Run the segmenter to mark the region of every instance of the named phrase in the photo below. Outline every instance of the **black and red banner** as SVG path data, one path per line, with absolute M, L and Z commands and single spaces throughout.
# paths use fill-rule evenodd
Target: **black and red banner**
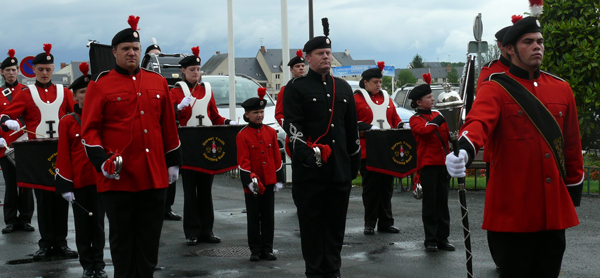
M 33 140 L 13 142 L 13 146 L 15 150 L 16 174 L 17 185 L 21 187 L 34 188 L 55 191 L 55 180 L 56 158 L 58 146 L 58 139 L 33 139 Z
M 214 175 L 219 174 L 237 168 L 237 157 L 236 138 L 238 133 L 245 126 L 239 125 L 223 125 L 225 126 L 187 127 L 179 127 L 179 135 L 183 156 L 183 166 L 180 168 L 202 172 Z
M 410 130 L 395 130 L 371 130 L 365 132 L 366 148 L 366 166 L 367 170 L 386 174 L 401 178 L 409 175 L 416 171 L 417 163 L 417 148 L 415 138 Z

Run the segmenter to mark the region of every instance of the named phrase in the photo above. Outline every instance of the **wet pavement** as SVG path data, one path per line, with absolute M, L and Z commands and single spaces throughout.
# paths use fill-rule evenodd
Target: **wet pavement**
M 159 254 L 159 270 L 155 272 L 155 277 L 304 277 L 304 264 L 301 253 L 298 223 L 289 185 L 276 194 L 275 234 L 274 247 L 277 261 L 249 262 L 250 253 L 247 247 L 245 206 L 240 181 L 225 175 L 215 177 L 213 192 L 215 215 L 214 233 L 223 240 L 217 244 L 203 243 L 193 246 L 186 246 L 181 221 L 164 221 Z M 456 245 L 456 252 L 425 253 L 423 245 L 423 231 L 421 219 L 421 202 L 413 198 L 411 192 L 402 192 L 399 188 L 395 191 L 392 203 L 396 226 L 402 231 L 398 234 L 377 234 L 370 236 L 363 235 L 363 213 L 361 188 L 353 188 L 348 213 L 345 243 L 342 253 L 342 277 L 466 277 L 465 256 L 457 191 L 450 193 L 451 230 L 450 241 Z M 16 231 L 10 234 L 0 234 L 0 277 L 80 277 L 83 271 L 78 260 L 74 259 L 33 262 L 31 256 L 38 248 L 37 214 L 34 214 L 33 224 L 35 232 Z M 581 207 L 577 209 L 582 224 L 567 230 L 567 247 L 562 264 L 561 277 L 600 277 L 600 267 L 598 260 L 600 253 L 600 215 L 600 198 L 584 196 Z M 472 235 L 474 277 L 498 277 L 488 249 L 485 232 L 481 228 L 485 191 L 468 191 L 467 198 Z M 181 215 L 183 206 L 183 191 L 179 180 L 174 211 Z M 75 250 L 75 235 L 72 214 L 69 219 L 68 244 Z M 106 270 L 111 278 L 113 270 L 107 239 L 105 251 Z M 4 192 L 3 180 L 0 178 L 0 200 L 3 200 Z M 4 227 L 3 216 L 0 226 Z M 106 230 L 108 237 L 108 223 Z

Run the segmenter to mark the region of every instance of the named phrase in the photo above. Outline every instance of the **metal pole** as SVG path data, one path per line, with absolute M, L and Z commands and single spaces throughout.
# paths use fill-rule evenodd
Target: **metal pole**
M 236 105 L 235 82 L 235 60 L 234 41 L 233 18 L 233 0 L 228 0 L 227 6 L 228 28 L 228 63 L 229 85 L 229 116 L 230 120 L 237 121 L 236 116 Z
M 282 78 L 282 86 L 286 84 L 290 78 L 290 71 L 289 67 L 286 63 L 290 60 L 289 47 L 288 24 L 288 15 L 287 17 L 288 11 L 287 0 L 281 0 L 281 17 L 282 39 L 282 73 L 283 71 Z
M 309 4 L 309 39 L 312 39 L 314 36 L 313 16 L 313 2 L 312 0 L 308 0 Z

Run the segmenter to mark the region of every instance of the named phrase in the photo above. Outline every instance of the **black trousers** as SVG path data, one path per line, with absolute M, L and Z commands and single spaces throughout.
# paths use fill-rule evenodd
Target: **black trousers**
M 365 215 L 364 219 L 365 223 L 365 227 L 373 227 L 377 224 L 378 228 L 388 228 L 394 224 L 394 220 L 392 214 L 392 206 L 391 201 L 393 193 L 393 176 L 366 170 L 366 160 L 362 160 L 360 170 L 362 181 L 363 192 L 362 193 L 363 203 L 365 210 Z
M 4 216 L 4 222 L 7 224 L 20 224 L 31 223 L 31 219 L 34 211 L 34 203 L 32 189 L 28 188 L 20 188 L 17 186 L 16 175 L 16 167 L 5 157 L 0 157 L 0 166 L 2 169 L 3 175 L 5 182 L 5 191 L 3 212 Z
M 34 189 L 37 202 L 38 225 L 41 238 L 38 243 L 40 248 L 59 248 L 63 246 L 67 246 L 68 218 L 69 202 L 63 199 L 61 195 L 57 194 L 53 191 L 49 191 L 40 189 Z
M 96 185 L 91 185 L 74 190 L 75 201 L 94 215 L 91 216 L 76 204 L 72 204 L 76 237 L 76 244 L 79 255 L 79 260 L 84 270 L 99 270 L 104 269 L 105 263 L 103 259 L 105 243 L 104 218 L 105 214 L 105 206 L 96 190 Z
M 488 232 L 488 238 L 490 246 L 494 249 L 496 262 L 500 268 L 500 278 L 509 277 L 514 278 L 527 277 L 554 278 L 559 276 L 563 255 L 566 247 L 565 230 L 553 230 L 528 233 Z
M 164 211 L 164 205 L 167 188 L 146 190 L 137 192 L 108 191 L 101 194 L 106 206 L 106 212 L 109 222 L 109 239 L 115 278 L 126 277 L 137 277 L 141 278 L 152 277 L 158 260 L 159 243 L 163 223 Z
M 172 211 L 172 205 L 174 204 L 176 192 L 176 182 L 169 184 L 166 195 L 165 208 L 165 214 L 166 214 Z
M 252 194 L 245 194 L 245 201 L 247 212 L 247 231 L 249 247 L 252 253 L 273 252 L 274 225 L 274 197 L 273 186 L 266 186 L 265 194 L 255 196 Z
M 425 166 L 420 169 L 420 179 L 423 190 L 422 209 L 422 220 L 424 225 L 425 239 L 424 244 L 425 246 L 442 244 L 448 242 L 450 230 L 450 219 L 448 206 L 449 184 L 450 180 L 445 165 L 436 165 L 434 166 Z
M 311 182 L 294 182 L 292 189 L 293 199 L 297 209 L 301 238 L 301 246 L 306 268 L 306 277 L 340 277 L 341 257 L 341 251 L 344 237 L 349 198 L 351 187 L 351 181 L 335 183 L 331 182 L 313 181 Z
M 184 202 L 183 225 L 185 238 L 205 236 L 213 233 L 214 215 L 212 196 L 212 185 L 214 176 L 209 174 L 185 169 L 181 171 L 183 181 L 184 197 Z

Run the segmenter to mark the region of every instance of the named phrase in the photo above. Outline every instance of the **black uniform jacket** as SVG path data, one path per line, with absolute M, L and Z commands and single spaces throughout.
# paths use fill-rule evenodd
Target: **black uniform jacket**
M 321 74 L 309 70 L 307 75 L 290 80 L 286 86 L 286 96 L 283 100 L 284 119 L 284 128 L 290 139 L 290 148 L 292 155 L 293 182 L 304 182 L 313 180 L 337 182 L 344 182 L 355 178 L 360 166 L 360 146 L 356 116 L 356 108 L 352 89 L 346 81 L 327 74 L 324 81 Z M 307 142 L 313 142 L 326 133 L 317 143 L 329 145 L 332 149 L 332 153 L 327 162 L 320 167 L 316 165 L 313 149 L 308 147 Z M 333 116 L 330 123 L 332 112 Z

